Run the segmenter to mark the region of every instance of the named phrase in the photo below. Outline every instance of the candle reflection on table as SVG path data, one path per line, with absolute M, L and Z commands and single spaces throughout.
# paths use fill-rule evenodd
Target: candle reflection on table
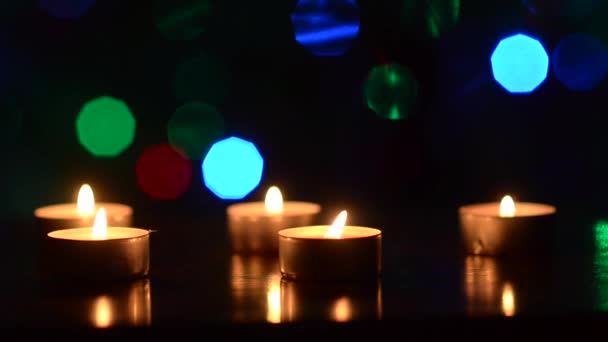
M 95 298 L 91 307 L 91 315 L 93 326 L 100 328 L 104 328 L 124 326 L 150 326 L 152 318 L 151 311 L 151 298 L 150 283 L 149 279 L 143 279 L 131 283 L 123 289 L 116 289 L 115 291 L 100 295 Z
M 232 303 L 232 320 L 242 322 L 251 322 L 266 321 L 272 323 L 281 323 L 281 306 L 280 283 L 281 277 L 277 258 L 263 255 L 247 254 L 249 255 L 236 254 L 231 255 L 231 276 L 230 280 Z
M 515 293 L 511 284 L 507 282 L 504 284 L 502 292 L 502 311 L 505 316 L 510 317 L 514 315 L 516 311 L 515 302 Z
M 112 304 L 111 300 L 108 296 L 102 295 L 96 299 L 93 306 L 92 315 L 92 320 L 95 327 L 102 328 L 106 328 L 111 326 L 113 318 L 112 311 Z
M 51 295 L 52 301 L 48 301 L 43 298 L 41 302 L 46 309 L 42 313 L 49 324 L 60 326 L 64 325 L 71 326 L 82 326 L 100 328 L 131 327 L 143 327 L 151 325 L 152 317 L 151 294 L 151 286 L 149 278 L 137 279 L 138 280 L 96 284 L 84 283 L 60 284 L 48 284 Z
M 281 281 L 281 322 L 291 322 L 311 320 L 327 320 L 341 322 L 364 320 L 374 320 L 382 318 L 382 303 L 381 280 L 366 282 L 346 282 L 324 281 L 319 282 L 294 280 L 283 277 Z
M 497 315 L 512 316 L 515 314 L 516 302 L 516 294 L 513 285 L 505 279 L 504 269 L 500 268 L 499 260 L 491 257 L 473 256 L 468 256 L 465 258 L 464 271 L 464 291 L 466 303 L 465 310 L 468 315 Z

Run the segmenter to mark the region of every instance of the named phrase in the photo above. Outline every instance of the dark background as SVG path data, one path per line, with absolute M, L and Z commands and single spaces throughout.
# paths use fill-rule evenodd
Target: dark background
M 510 95 L 493 80 L 488 58 L 500 38 L 519 31 L 539 37 L 550 55 L 558 41 L 569 33 L 589 30 L 586 20 L 534 15 L 519 1 L 504 1 L 497 4 L 463 0 L 458 23 L 436 40 L 424 34 L 424 25 L 404 25 L 398 16 L 401 1 L 361 1 L 361 25 L 359 37 L 342 57 L 314 57 L 294 40 L 290 17 L 295 1 L 219 2 L 204 25 L 206 31 L 193 41 L 169 41 L 156 30 L 154 4 L 114 1 L 97 2 L 82 18 L 56 19 L 29 1 L 19 5 L 4 5 L 2 25 L 2 77 L 4 123 L 2 183 L 5 203 L 2 207 L 3 217 L 30 219 L 33 208 L 52 202 L 72 201 L 80 184 L 89 181 L 100 199 L 123 201 L 139 208 L 157 204 L 138 188 L 134 171 L 135 160 L 147 146 L 167 142 L 166 122 L 181 103 L 174 98 L 173 79 L 177 64 L 201 50 L 219 56 L 230 72 L 226 99 L 216 106 L 226 120 L 226 136 L 235 135 L 255 142 L 266 161 L 262 184 L 247 199 L 259 199 L 269 184 L 278 184 L 290 199 L 311 200 L 338 207 L 376 203 L 378 208 L 397 209 L 407 206 L 455 207 L 465 203 L 498 199 L 508 192 L 518 199 L 603 210 L 605 160 L 603 150 L 605 83 L 589 92 L 571 92 L 555 78 L 551 69 L 546 81 L 531 95 Z M 138 121 L 134 143 L 117 158 L 94 158 L 77 141 L 73 122 L 84 102 L 106 94 L 126 102 Z M 372 66 L 388 62 L 399 63 L 411 69 L 420 86 L 414 111 L 407 120 L 391 121 L 379 117 L 366 107 L 362 92 L 363 83 Z M 202 186 L 199 162 L 194 161 L 192 185 L 175 203 L 199 208 L 226 204 Z M 601 20 L 603 12 L 596 9 L 595 20 Z
M 205 287 L 208 281 L 224 275 L 227 264 L 207 259 L 201 267 L 193 258 L 225 251 L 224 207 L 234 201 L 222 201 L 203 186 L 199 161 L 193 161 L 193 183 L 175 200 L 154 200 L 139 189 L 134 171 L 137 158 L 148 146 L 167 142 L 166 124 L 180 102 L 175 99 L 172 82 L 178 62 L 201 50 L 214 53 L 227 65 L 230 76 L 226 99 L 216 106 L 225 118 L 226 136 L 234 135 L 254 142 L 266 160 L 262 182 L 245 200 L 260 200 L 269 185 L 278 184 L 287 199 L 319 202 L 323 207 L 321 221 L 329 223 L 340 209 L 349 209 L 349 223 L 382 228 L 386 236 L 386 263 L 411 269 L 388 268 L 388 292 L 414 288 L 443 294 L 434 300 L 417 302 L 414 295 L 404 295 L 412 312 L 460 312 L 461 299 L 449 299 L 453 290 L 438 285 L 446 279 L 456 279 L 461 259 L 448 257 L 435 269 L 424 262 L 458 251 L 457 207 L 467 203 L 498 200 L 508 192 L 518 200 L 548 203 L 558 206 L 563 252 L 576 251 L 590 255 L 588 236 L 592 223 L 606 212 L 606 83 L 589 92 L 573 92 L 560 83 L 551 72 L 534 94 L 510 95 L 492 79 L 489 57 L 500 38 L 521 31 L 540 38 L 549 54 L 564 35 L 585 30 L 603 39 L 600 24 L 608 13 L 600 5 L 590 17 L 534 15 L 521 1 L 462 1 L 459 23 L 437 39 L 429 37 L 419 25 L 404 26 L 399 20 L 400 0 L 358 0 L 362 14 L 359 37 L 342 57 L 315 57 L 293 40 L 294 30 L 289 17 L 296 1 L 218 1 L 202 35 L 194 41 L 169 41 L 154 28 L 154 2 L 106 0 L 97 2 L 81 19 L 55 19 L 31 1 L 0 5 L 0 79 L 2 122 L 0 184 L 0 223 L 6 244 L 20 247 L 4 249 L 7 267 L 27 275 L 32 261 L 25 232 L 33 231 L 33 209 L 45 204 L 74 201 L 79 185 L 90 182 L 99 200 L 127 203 L 135 208 L 134 225 L 160 229 L 152 266 L 159 278 L 156 286 L 170 293 L 172 272 L 193 277 L 188 288 Z M 137 119 L 135 142 L 117 158 L 94 158 L 77 141 L 73 123 L 84 102 L 104 94 L 125 100 Z M 361 87 L 372 66 L 388 62 L 403 64 L 413 72 L 420 86 L 414 111 L 406 120 L 390 121 L 367 109 Z M 548 306 L 548 310 L 584 307 L 590 300 L 581 284 L 565 305 Z M 195 302 L 212 307 L 196 313 L 198 318 L 212 317 L 213 308 L 224 307 L 209 295 Z M 168 320 L 180 316 L 167 295 L 158 306 Z M 573 273 L 563 279 L 586 277 L 586 265 L 569 267 Z M 402 312 L 397 300 L 387 311 L 397 318 Z M 423 260 L 412 256 L 422 251 L 433 256 Z M 191 262 L 172 266 L 165 258 Z M 412 276 L 412 267 L 422 273 Z

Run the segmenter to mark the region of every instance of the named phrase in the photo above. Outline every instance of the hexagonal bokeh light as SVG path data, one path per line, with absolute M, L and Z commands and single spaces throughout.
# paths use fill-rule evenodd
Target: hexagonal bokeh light
M 504 89 L 511 93 L 529 93 L 533 91 L 546 79 L 549 65 L 549 58 L 543 46 L 539 41 L 524 34 L 517 34 L 501 39 L 491 56 L 491 65 L 492 71 L 495 81 L 501 85 Z
M 415 34 L 422 33 L 432 38 L 437 39 L 457 25 L 460 17 L 461 4 L 461 0 L 427 0 L 423 1 L 415 0 L 400 0 L 401 6 L 400 10 L 401 16 L 400 20 L 403 27 L 414 32 Z
M 261 180 L 264 166 L 264 160 L 256 147 L 253 143 L 237 137 L 230 137 L 214 143 L 209 150 L 202 163 L 202 170 L 204 182 L 207 188 L 213 192 L 216 196 L 222 199 L 241 199 L 246 196 L 258 186 Z
M 183 152 L 187 157 L 193 160 L 202 160 L 205 155 L 213 143 L 222 138 L 224 134 L 224 121 L 222 116 L 214 107 L 201 102 L 189 102 L 176 110 L 170 119 L 167 125 L 167 133 L 169 142 L 176 148 Z
M 95 0 L 38 0 L 38 6 L 42 9 L 46 11 L 50 16 L 61 19 L 77 18 L 82 16 L 88 12 L 91 7 L 95 4 Z
M 338 56 L 343 54 L 350 48 L 351 44 L 356 38 L 359 32 L 360 21 L 359 14 L 359 8 L 354 0 L 299 0 L 291 16 L 295 36 L 295 40 L 305 47 L 312 54 L 318 56 Z
M 167 40 L 184 41 L 190 41 L 196 39 L 206 30 L 212 11 L 213 6 L 210 0 L 154 0 L 154 19 L 156 28 Z
M 220 58 L 213 54 L 205 52 L 200 52 L 192 56 L 189 56 L 177 65 L 174 77 L 174 90 L 176 99 L 179 103 L 183 103 L 191 101 L 201 101 L 216 106 L 221 105 L 227 96 L 230 76 L 229 70 L 225 62 Z
M 575 33 L 562 38 L 553 52 L 552 57 L 552 67 L 557 79 L 570 90 L 575 91 L 587 91 L 596 88 L 608 75 L 608 50 L 602 41 L 588 34 L 582 33 Z
M 125 149 L 131 145 L 134 139 L 136 125 L 136 121 L 126 103 L 120 100 L 107 96 L 102 96 L 87 102 L 82 108 L 76 120 L 76 125 L 77 137 L 82 146 L 92 154 L 97 157 L 115 157 L 122 153 Z
M 158 200 L 172 200 L 176 199 L 187 189 L 191 182 L 192 176 L 192 163 L 179 152 L 170 145 L 165 143 L 162 143 L 146 148 L 137 160 L 135 170 L 138 185 L 143 192 L 147 194 L 150 198 Z
M 394 120 L 405 119 L 410 113 L 415 102 L 417 94 L 417 82 L 409 69 L 398 64 L 387 64 L 374 67 L 370 72 L 364 84 L 363 90 L 365 99 L 369 108 L 378 115 L 387 119 Z
M 591 16 L 602 0 L 522 0 L 522 3 L 532 14 L 541 16 L 554 17 L 559 17 L 582 18 Z

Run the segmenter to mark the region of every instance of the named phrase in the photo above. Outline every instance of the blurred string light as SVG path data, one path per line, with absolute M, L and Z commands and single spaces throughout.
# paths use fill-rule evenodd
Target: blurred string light
M 115 157 L 122 153 L 125 149 L 131 145 L 134 139 L 136 124 L 136 120 L 125 102 L 109 96 L 102 96 L 89 101 L 85 103 L 77 117 L 76 122 L 76 127 L 77 137 L 81 145 L 93 155 L 97 157 Z
M 420 28 L 424 28 L 423 32 L 432 38 L 438 38 L 453 28 L 458 23 L 460 16 L 460 11 L 461 5 L 460 0 L 402 0 L 401 15 L 402 25 L 408 28 L 411 28 L 418 32 Z
M 212 5 L 210 0 L 155 0 L 155 16 L 154 20 L 156 29 L 168 40 L 185 41 L 193 40 L 199 37 L 205 30 L 212 12 Z
M 559 42 L 552 55 L 552 64 L 553 70 L 558 80 L 562 83 L 569 89 L 575 91 L 587 91 L 595 88 L 608 76 L 608 50 L 602 41 L 590 35 L 583 33 L 575 33 L 562 38 Z
M 179 107 L 174 113 L 167 124 L 168 139 L 173 147 L 180 150 L 189 158 L 193 160 L 202 160 L 205 155 L 213 143 L 221 139 L 224 134 L 224 123 L 222 115 L 213 107 L 201 102 L 191 102 Z
M 343 55 L 349 48 L 358 35 L 360 23 L 359 12 L 359 7 L 354 0 L 299 0 L 292 13 L 291 18 L 295 35 L 295 39 L 312 54 L 318 56 L 336 56 Z
M 594 231 L 595 249 L 593 266 L 594 282 L 596 289 L 596 298 L 595 303 L 597 308 L 601 311 L 608 311 L 608 221 L 600 220 L 594 224 Z
M 38 0 L 38 6 L 42 9 L 46 11 L 50 16 L 61 19 L 68 19 L 81 17 L 86 14 L 95 3 L 95 0 Z M 21 1 L 23 0 L 16 0 Z
M 491 56 L 491 66 L 494 79 L 498 83 L 506 90 L 511 93 L 529 93 L 533 91 L 546 79 L 549 65 L 549 58 L 543 46 L 539 41 L 524 34 L 516 34 L 511 36 L 504 38 L 499 42 Z
M 183 103 L 191 101 L 201 101 L 216 106 L 222 104 L 228 92 L 229 73 L 226 65 L 219 58 L 212 54 L 202 52 L 194 56 L 188 58 L 178 65 L 175 73 L 174 86 L 175 95 L 178 102 Z
M 236 137 L 229 137 L 213 144 L 204 159 L 201 166 L 204 182 L 207 188 L 211 191 L 218 197 L 222 199 L 241 199 L 246 196 L 258 186 L 261 180 L 264 166 L 264 161 L 256 146 L 252 142 Z
M 141 190 L 153 199 L 160 200 L 173 200 L 178 198 L 188 187 L 191 183 L 192 175 L 192 163 L 184 156 L 170 145 L 165 143 L 163 143 L 147 147 L 137 160 L 135 170 L 137 183 Z
M 409 69 L 398 64 L 388 64 L 376 66 L 372 69 L 365 81 L 363 90 L 365 99 L 369 108 L 381 117 L 392 120 L 398 120 L 407 118 L 411 113 L 416 100 L 418 89 L 417 81 Z

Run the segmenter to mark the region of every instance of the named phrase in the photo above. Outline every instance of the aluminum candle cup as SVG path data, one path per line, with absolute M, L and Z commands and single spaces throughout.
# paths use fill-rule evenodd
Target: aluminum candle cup
M 371 279 L 367 282 L 300 281 L 283 278 L 281 282 L 281 295 L 280 299 L 281 309 L 281 322 L 293 322 L 313 320 L 332 321 L 342 322 L 353 321 L 373 320 L 382 318 L 382 298 L 380 278 Z
M 377 229 L 357 226 L 343 226 L 346 219 L 346 213 L 344 210 L 338 217 L 332 226 L 312 226 L 284 229 L 279 232 L 279 263 L 281 272 L 284 277 L 294 279 L 324 279 L 328 280 L 367 279 L 379 276 L 381 272 L 382 256 L 382 244 L 381 231 Z
M 48 238 L 45 244 L 47 254 L 43 260 L 51 273 L 69 278 L 100 279 L 100 280 L 143 277 L 149 273 L 149 230 L 127 227 L 107 227 L 105 209 L 101 207 L 95 218 L 93 227 L 87 228 L 73 228 L 54 231 L 48 233 Z
M 73 228 L 54 231 L 48 234 L 49 239 L 47 245 L 48 254 L 46 262 L 50 273 L 65 277 L 106 279 L 111 278 L 130 278 L 143 277 L 149 273 L 149 230 L 126 227 L 107 227 L 107 238 L 98 240 L 91 238 L 93 228 Z
M 277 187 L 271 187 L 267 193 L 265 202 L 259 202 L 241 203 L 230 205 L 227 209 L 228 223 L 230 239 L 233 251 L 240 253 L 276 253 L 278 249 L 278 240 L 277 233 L 281 230 L 286 228 L 312 225 L 321 209 L 320 205 L 315 203 L 292 201 L 283 202 L 280 192 Z
M 503 198 L 502 203 L 486 203 L 467 205 L 459 208 L 459 219 L 461 235 L 466 253 L 474 255 L 489 255 L 494 256 L 506 254 L 550 254 L 555 236 L 555 228 L 554 221 L 556 210 L 554 206 L 544 204 L 507 201 Z M 512 209 L 505 213 L 505 206 Z
M 72 228 L 92 226 L 94 219 L 94 215 L 80 215 L 77 209 L 77 204 L 61 204 L 53 205 L 37 208 L 34 213 L 38 225 L 44 236 L 53 230 L 68 228 Z M 127 205 L 116 203 L 95 203 L 95 212 L 102 207 L 106 208 L 108 224 L 109 226 L 127 227 L 131 225 L 132 219 L 132 208 Z

